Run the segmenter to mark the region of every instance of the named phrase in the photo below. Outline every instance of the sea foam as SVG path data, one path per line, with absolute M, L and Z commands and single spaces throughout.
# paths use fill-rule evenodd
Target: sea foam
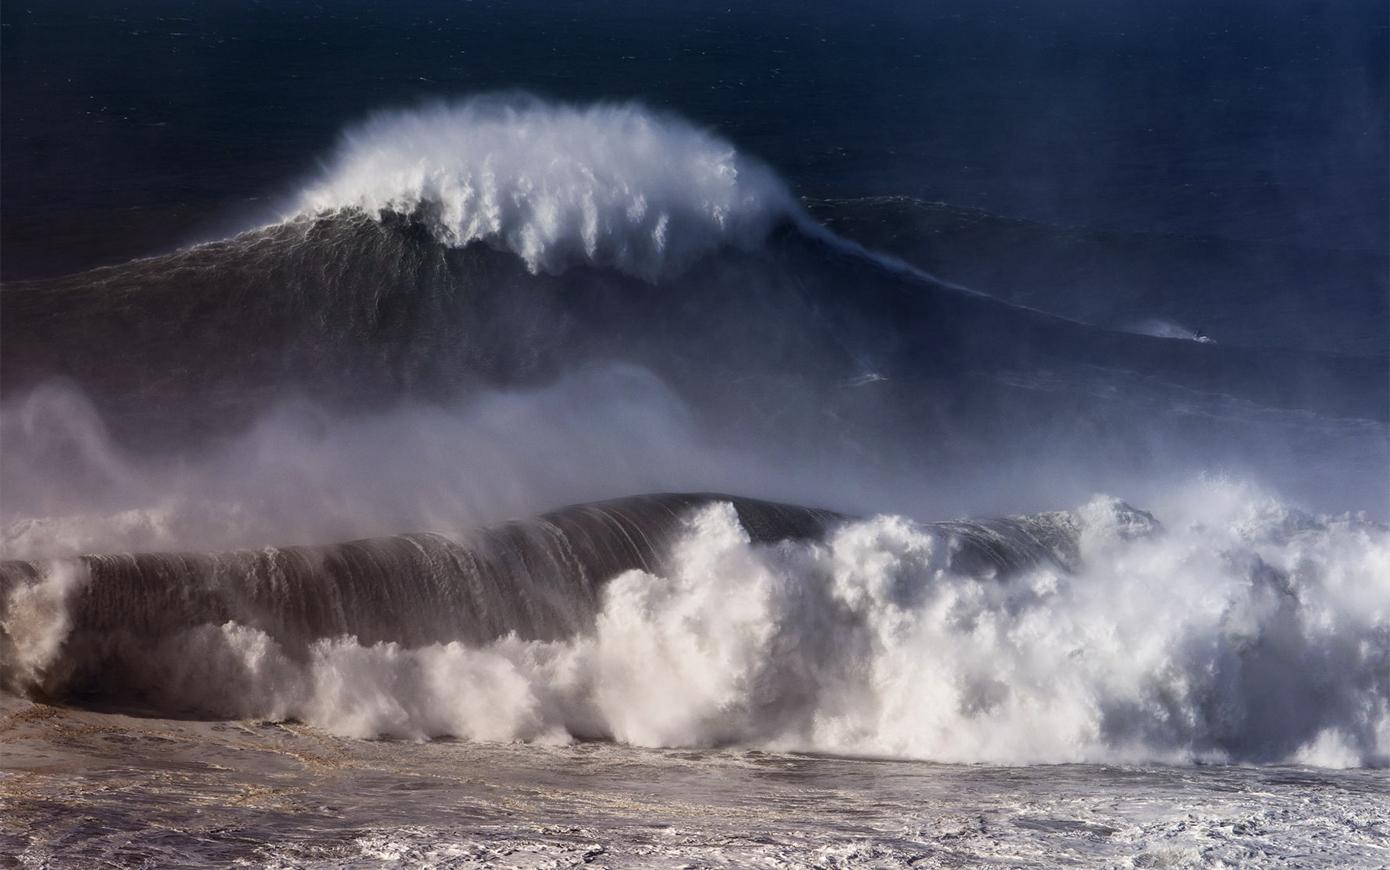
M 1177 489 L 1161 507 L 1162 526 L 1101 497 L 1080 508 L 1080 567 L 1042 564 L 1015 576 L 969 575 L 950 570 L 951 536 L 895 516 L 843 522 L 820 541 L 753 543 L 729 503 L 714 503 L 691 514 L 666 568 L 657 573 L 630 570 L 607 583 L 592 629 L 557 641 L 527 641 L 510 634 L 491 643 L 365 644 L 350 636 L 321 638 L 296 655 L 262 632 L 234 622 L 204 625 L 140 651 L 169 701 L 246 716 L 297 718 L 343 735 L 559 742 L 592 737 L 651 747 L 743 746 L 968 762 L 1297 762 L 1336 766 L 1384 765 L 1390 752 L 1390 530 L 1355 517 L 1311 517 L 1243 484 L 1205 479 Z M 26 621 L 25 673 L 43 673 L 45 655 L 59 656 L 64 583 L 51 577 L 8 610 Z
M 801 214 L 800 206 L 777 175 L 716 135 L 679 118 L 626 102 L 574 106 L 517 95 L 484 97 L 379 114 L 346 132 L 324 175 L 301 192 L 295 214 L 311 216 L 346 209 L 407 215 L 424 221 L 442 243 L 461 246 L 477 241 L 516 253 L 533 272 L 559 272 L 578 263 L 614 267 L 652 281 L 723 245 L 756 247 L 779 220 Z

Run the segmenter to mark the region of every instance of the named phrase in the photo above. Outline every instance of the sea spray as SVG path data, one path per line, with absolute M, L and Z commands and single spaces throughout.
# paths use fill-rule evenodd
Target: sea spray
M 801 213 L 799 204 L 775 174 L 722 139 L 683 120 L 633 104 L 609 103 L 573 106 L 517 95 L 484 97 L 380 114 L 347 132 L 326 173 L 302 192 L 295 211 L 308 216 L 346 209 L 407 215 L 423 220 L 442 243 L 461 246 L 477 240 L 519 255 L 533 272 L 559 272 L 575 264 L 609 266 L 653 281 L 724 245 L 756 248 L 777 221 Z

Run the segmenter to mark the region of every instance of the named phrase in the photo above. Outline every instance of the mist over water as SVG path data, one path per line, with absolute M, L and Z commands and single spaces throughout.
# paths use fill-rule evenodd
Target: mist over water
M 345 419 L 307 401 L 278 405 L 238 436 L 179 458 L 150 456 L 113 440 L 91 403 L 80 394 L 58 387 L 45 388 L 6 412 L 1 431 L 7 446 L 0 467 L 10 505 L 26 505 L 24 513 L 6 513 L 5 557 L 35 559 L 108 551 L 232 548 L 272 544 L 317 543 L 410 530 L 463 529 L 604 495 L 731 483 L 755 470 L 698 438 L 685 407 L 663 384 L 639 368 L 615 366 L 575 373 L 537 389 L 487 393 L 454 406 L 414 405 L 388 413 Z

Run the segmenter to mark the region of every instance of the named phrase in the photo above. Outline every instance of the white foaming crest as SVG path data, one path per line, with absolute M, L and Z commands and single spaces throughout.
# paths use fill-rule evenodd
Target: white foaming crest
M 424 219 L 442 243 L 460 246 L 477 241 L 518 254 L 533 272 L 559 272 L 577 263 L 611 266 L 651 280 L 678 270 L 697 257 L 726 245 L 757 246 L 779 218 L 800 216 L 800 208 L 783 183 L 769 169 L 737 153 L 732 145 L 678 118 L 631 104 L 562 105 L 527 97 L 491 97 L 381 114 L 347 133 L 325 176 L 301 194 L 298 213 L 310 215 L 355 208 L 373 215 L 392 212 Z
M 0 686 L 19 692 L 43 691 L 51 683 L 60 679 L 62 672 L 60 653 L 71 628 L 68 598 L 91 578 L 81 562 L 56 561 L 46 566 L 37 583 L 16 586 L 5 599 L 0 599 Z
M 611 581 L 593 632 L 561 642 L 526 642 L 511 636 L 479 648 L 454 642 L 410 650 L 394 644 L 361 645 L 351 637 L 319 640 L 306 661 L 285 655 L 269 637 L 238 625 L 208 626 L 153 654 L 168 693 L 242 715 L 297 717 L 343 735 L 546 741 L 598 736 L 644 746 L 736 745 L 921 758 L 955 762 L 1292 761 L 1330 766 L 1380 765 L 1390 760 L 1390 530 L 1351 517 L 1311 519 L 1244 485 L 1208 480 L 1183 488 L 1164 504 L 1165 528 L 1137 536 L 1108 498 L 1083 507 L 1082 570 L 1039 569 L 1012 579 L 960 576 L 945 570 L 948 540 L 901 518 L 885 517 L 845 524 L 823 542 L 753 546 L 730 505 L 714 505 L 694 515 L 665 577 L 632 571 Z

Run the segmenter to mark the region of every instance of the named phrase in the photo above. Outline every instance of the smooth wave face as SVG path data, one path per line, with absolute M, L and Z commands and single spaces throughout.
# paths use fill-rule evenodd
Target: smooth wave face
M 455 247 L 479 241 L 518 255 L 532 272 L 560 272 L 574 264 L 608 266 L 654 281 L 723 246 L 758 247 L 774 224 L 801 210 L 777 176 L 715 136 L 673 116 L 661 115 L 634 104 L 602 104 L 578 107 L 516 96 L 484 98 L 380 115 L 348 131 L 325 176 L 301 193 L 298 214 L 314 216 L 346 210 L 419 216 L 439 241 Z
M 1215 342 L 1255 347 L 1286 347 L 1383 358 L 1390 343 L 1390 260 L 1384 250 L 1325 249 L 1207 237 L 1107 231 L 1079 226 L 1058 226 L 903 196 L 809 200 L 808 211 L 833 232 L 1012 302 L 1110 329 L 1168 338 L 1206 337 Z
M 1074 511 L 981 523 L 918 524 L 893 516 L 854 521 L 825 512 L 719 496 L 649 496 L 575 508 L 456 539 L 416 535 L 323 548 L 202 555 L 101 556 L 54 563 L 5 563 L 6 681 L 14 688 L 75 700 L 148 704 L 159 710 L 304 720 L 345 735 L 559 741 L 596 737 L 647 746 L 739 745 L 964 761 L 1035 762 L 1162 760 L 1301 761 L 1334 766 L 1385 764 L 1390 753 L 1390 529 L 1359 520 L 1304 516 L 1248 488 L 1207 480 L 1177 495 L 1166 523 L 1105 498 Z

